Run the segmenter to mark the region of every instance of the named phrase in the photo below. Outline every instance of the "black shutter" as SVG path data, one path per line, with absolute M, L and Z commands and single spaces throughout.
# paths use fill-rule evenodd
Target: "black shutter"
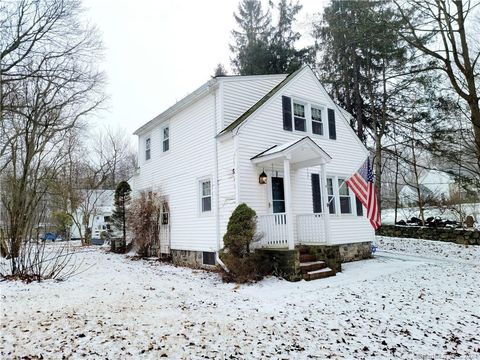
M 328 109 L 328 120 L 329 134 L 329 138 L 332 139 L 336 139 L 336 132 L 335 115 L 335 111 L 332 109 Z
M 284 130 L 291 131 L 292 131 L 292 115 L 291 98 L 286 96 L 282 96 L 282 100 L 283 118 L 283 126 Z
M 321 196 L 320 181 L 319 174 L 311 174 L 312 195 L 313 203 L 313 212 L 316 213 L 321 213 L 322 211 Z

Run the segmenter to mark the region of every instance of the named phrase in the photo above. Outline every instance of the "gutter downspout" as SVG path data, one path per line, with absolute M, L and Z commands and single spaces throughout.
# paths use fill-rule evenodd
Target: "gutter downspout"
M 220 224 L 219 209 L 219 182 L 218 175 L 219 171 L 218 162 L 218 150 L 217 127 L 217 96 L 216 91 L 213 93 L 214 97 L 214 107 L 213 128 L 214 152 L 214 181 L 215 187 L 214 191 L 215 197 L 214 205 L 215 209 L 215 219 L 217 247 L 217 251 L 215 253 L 215 258 L 217 263 L 228 273 L 230 272 L 219 256 L 219 252 L 221 248 Z M 218 86 L 222 86 L 221 84 Z

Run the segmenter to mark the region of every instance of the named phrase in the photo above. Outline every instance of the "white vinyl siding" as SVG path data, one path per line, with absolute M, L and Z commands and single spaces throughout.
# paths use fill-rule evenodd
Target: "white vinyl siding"
M 240 78 L 239 77 L 227 78 L 222 79 L 223 103 L 223 128 L 227 126 L 239 117 L 251 107 L 279 83 L 284 79 L 286 75 L 269 75 L 265 76 L 251 76 Z
M 211 214 L 215 213 L 215 184 L 213 180 L 215 169 L 214 148 L 215 142 L 214 133 L 215 103 L 213 94 L 208 94 L 169 119 L 169 138 L 175 142 L 170 144 L 170 151 L 168 156 L 154 156 L 162 153 L 163 145 L 161 141 L 152 141 L 152 160 L 140 164 L 139 174 L 135 178 L 135 192 L 150 188 L 164 195 L 168 195 L 171 236 L 171 248 L 176 250 L 217 251 L 215 216 L 199 216 L 198 199 L 198 180 L 209 174 L 212 181 L 212 207 Z M 159 124 L 149 133 L 152 139 L 163 139 L 163 128 L 165 122 Z M 174 144 L 175 152 L 171 149 Z

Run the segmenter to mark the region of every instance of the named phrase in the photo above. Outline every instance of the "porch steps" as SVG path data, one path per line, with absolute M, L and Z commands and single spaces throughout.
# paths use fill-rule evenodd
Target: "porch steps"
M 308 281 L 312 280 L 325 278 L 331 276 L 335 276 L 336 272 L 327 266 L 324 261 L 317 261 L 316 256 L 309 253 L 305 249 L 300 249 L 300 268 L 302 273 L 303 279 Z
M 326 268 L 308 272 L 307 273 L 303 275 L 305 280 L 309 281 L 310 280 L 320 279 L 332 276 L 335 276 L 335 271 L 327 267 Z
M 300 268 L 303 274 L 313 271 L 323 269 L 327 267 L 324 261 L 312 261 L 310 262 L 301 262 L 300 264 Z
M 315 256 L 315 255 L 310 254 L 308 253 L 304 253 L 300 252 L 300 261 L 301 263 L 310 262 L 315 262 L 317 260 Z

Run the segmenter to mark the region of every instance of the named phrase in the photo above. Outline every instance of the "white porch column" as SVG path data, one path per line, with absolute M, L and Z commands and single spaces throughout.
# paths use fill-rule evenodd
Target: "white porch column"
M 324 218 L 324 226 L 325 242 L 328 243 L 330 242 L 330 216 L 328 204 L 328 190 L 327 183 L 326 168 L 326 164 L 322 163 L 320 166 L 321 171 L 320 171 L 322 186 L 322 194 L 321 194 L 323 201 L 323 209 L 322 209 L 324 213 L 323 220 Z
M 294 234 L 293 223 L 292 200 L 292 189 L 291 184 L 290 163 L 290 159 L 287 157 L 284 161 L 284 182 L 285 202 L 286 222 L 287 226 L 288 246 L 289 250 L 294 250 Z

